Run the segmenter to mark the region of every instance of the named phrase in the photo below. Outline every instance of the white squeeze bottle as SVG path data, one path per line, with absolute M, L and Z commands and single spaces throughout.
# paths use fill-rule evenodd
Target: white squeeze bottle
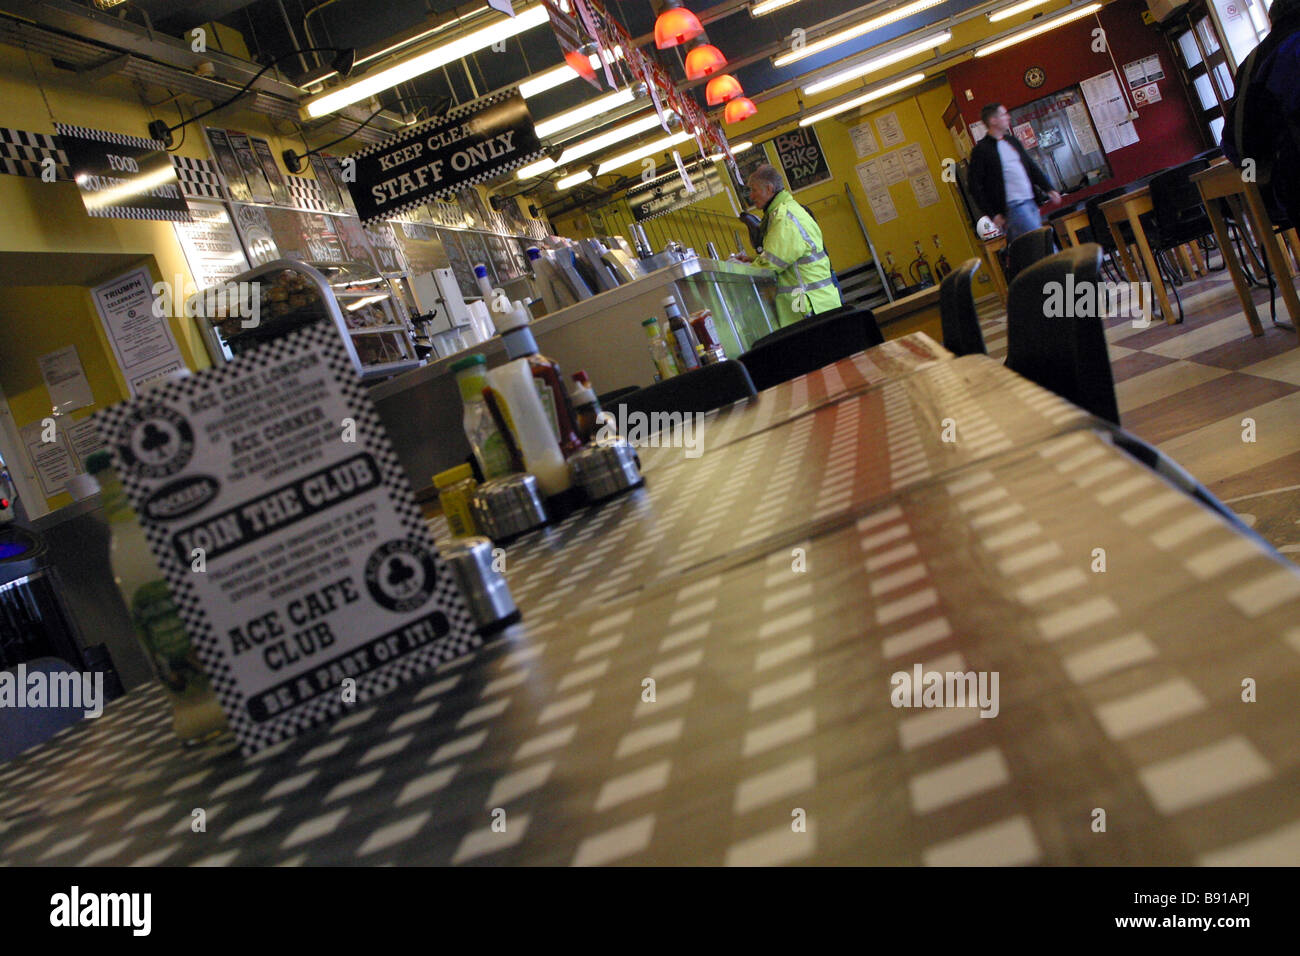
M 531 351 L 536 353 L 536 346 L 527 327 L 530 320 L 526 307 L 516 300 L 510 313 L 493 313 L 492 318 L 507 347 L 511 361 L 488 372 L 488 384 L 505 406 L 505 417 L 520 449 L 527 471 L 536 476 L 544 496 L 551 497 L 571 489 L 572 481 L 550 417 L 541 400 L 526 349 L 522 352 L 512 347 L 515 339 L 526 339 L 531 345 Z

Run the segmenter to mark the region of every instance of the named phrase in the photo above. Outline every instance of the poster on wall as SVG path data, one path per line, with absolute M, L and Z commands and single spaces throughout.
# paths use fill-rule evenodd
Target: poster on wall
M 868 193 L 867 201 L 878 224 L 884 224 L 898 218 L 897 209 L 887 189 L 874 193 Z
M 232 199 L 237 202 L 249 202 L 252 198 L 251 191 L 245 178 L 241 164 L 235 154 L 225 129 L 204 127 L 204 134 L 208 142 L 209 150 L 217 164 L 218 169 Z
M 281 205 L 290 205 L 290 198 L 287 185 L 277 163 L 274 155 L 268 142 L 264 139 L 250 136 L 249 140 L 254 153 L 269 184 L 274 202 Z
M 84 469 L 84 464 L 92 454 L 105 448 L 94 423 L 93 416 L 78 420 L 65 428 L 65 432 L 79 461 Z
M 282 257 L 273 235 L 266 207 L 240 203 L 233 203 L 232 207 L 235 226 L 243 242 L 249 260 L 252 266 L 258 266 Z
M 235 156 L 238 161 L 250 190 L 253 201 L 259 203 L 271 203 L 274 197 L 270 184 L 260 162 L 254 152 L 249 136 L 243 132 L 227 129 L 226 134 Z
M 441 558 L 380 420 L 335 329 L 319 322 L 252 352 L 98 413 L 94 416 L 199 658 L 244 755 L 334 718 L 482 644 L 450 568 Z M 355 422 L 356 441 L 340 441 L 338 422 Z M 203 574 L 194 571 L 195 549 L 204 556 Z
M 909 181 L 918 206 L 922 208 L 937 204 L 939 200 L 939 194 L 936 188 L 933 178 L 929 172 L 925 171 L 921 174 L 909 177 Z
M 40 356 L 38 362 L 50 399 L 51 408 L 62 413 L 94 405 L 94 398 L 82 364 L 74 344 Z
M 1129 119 L 1129 107 L 1115 73 L 1111 70 L 1082 81 L 1080 86 L 1104 151 L 1108 153 L 1137 143 L 1139 139 L 1135 126 Z
M 928 167 L 921 146 L 915 143 L 904 146 L 899 152 L 906 173 L 909 177 L 928 172 Z
M 887 186 L 903 182 L 907 177 L 901 150 L 881 155 L 876 161 L 878 169 L 884 182 Z
M 1153 54 L 1124 64 L 1123 71 L 1130 89 L 1136 89 L 1164 79 L 1165 75 L 1158 54 Z
M 779 163 L 791 192 L 797 192 L 805 188 L 829 181 L 832 177 L 818 137 L 813 126 L 799 128 L 777 136 L 771 141 L 775 149 Z
M 197 290 L 206 290 L 225 283 L 248 269 L 248 262 L 230 217 L 223 204 L 190 201 L 192 222 L 175 224 L 174 229 L 184 254 Z
M 330 212 L 337 213 L 342 213 L 344 209 L 343 200 L 336 182 L 324 158 L 318 154 L 313 154 L 308 157 L 314 176 L 321 189 L 326 204 Z
M 855 167 L 865 195 L 869 196 L 874 193 L 885 191 L 887 187 L 879 173 L 876 160 L 869 160 L 859 164 Z
M 43 422 L 38 421 L 20 428 L 21 440 L 39 481 L 42 493 L 48 499 L 64 492 L 67 481 L 83 470 L 73 451 L 65 429 L 55 429 L 51 436 Z M 45 441 L 45 437 L 50 437 L 51 441 Z
M 1031 123 L 1026 122 L 1017 125 L 1013 127 L 1012 131 L 1027 150 L 1036 148 L 1038 144 L 1038 140 Z
M 896 113 L 892 111 L 880 115 L 875 121 L 880 134 L 880 142 L 883 148 L 889 148 L 899 145 L 904 141 L 905 137 Z
M 870 122 L 865 122 L 850 130 L 850 135 L 855 148 L 856 155 L 860 158 L 873 154 L 879 150 Z
M 92 298 L 119 367 L 133 397 L 145 385 L 171 372 L 187 368 L 171 330 L 168 318 L 156 315 L 154 309 L 153 279 L 147 269 L 140 268 L 92 289 Z
M 1133 90 L 1132 93 L 1135 104 L 1139 107 L 1148 106 L 1161 101 L 1162 97 L 1157 83 L 1152 83 L 1147 85 Z

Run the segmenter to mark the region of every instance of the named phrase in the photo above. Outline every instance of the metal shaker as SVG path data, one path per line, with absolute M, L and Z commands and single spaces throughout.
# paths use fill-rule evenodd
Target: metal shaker
M 484 537 L 457 538 L 441 548 L 442 557 L 447 561 L 459 585 L 480 633 L 484 635 L 494 633 L 519 621 L 522 616 L 515 604 L 504 576 L 493 567 L 493 549 L 491 540 Z

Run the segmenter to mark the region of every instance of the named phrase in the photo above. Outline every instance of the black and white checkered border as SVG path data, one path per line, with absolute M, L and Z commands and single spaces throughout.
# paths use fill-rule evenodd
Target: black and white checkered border
M 125 427 L 131 412 L 142 405 L 159 403 L 183 410 L 197 393 L 248 376 L 297 354 L 312 353 L 321 356 L 338 381 L 356 420 L 359 447 L 375 458 L 406 537 L 435 555 L 435 588 L 425 613 L 442 610 L 450 625 L 447 636 L 357 678 L 357 704 L 388 692 L 402 682 L 440 662 L 464 655 L 482 643 L 450 568 L 437 554 L 436 544 L 412 496 L 411 489 L 367 391 L 358 377 L 336 329 L 329 323 L 317 323 L 244 354 L 234 362 L 158 386 L 145 396 L 99 411 L 94 417 L 99 434 L 112 454 L 128 498 L 138 506 L 167 479 L 143 480 L 125 469 L 120 449 L 129 439 Z M 248 755 L 351 709 L 337 694 L 323 694 L 259 724 L 251 720 L 220 640 L 203 609 L 188 566 L 173 553 L 166 527 L 144 522 L 145 535 L 171 589 L 173 600 L 244 754 Z
M 0 127 L 0 168 L 4 173 L 39 178 L 42 172 L 42 164 L 46 158 L 53 158 L 56 165 L 56 180 L 69 182 L 72 178 L 66 154 L 51 135 L 4 127 Z
M 120 145 L 131 146 L 140 149 L 162 151 L 166 151 L 166 144 L 157 140 L 90 128 L 60 123 L 55 122 L 56 134 L 63 136 L 68 136 Z
M 229 195 L 219 174 L 215 162 L 205 159 L 172 155 L 172 163 L 181 187 L 182 193 L 186 199 L 202 199 L 220 201 L 229 201 Z
M 287 179 L 290 201 L 290 205 L 300 209 L 323 213 L 332 212 L 324 199 L 324 192 L 320 184 L 312 177 L 289 175 Z
M 488 107 L 518 95 L 513 88 L 498 92 L 480 100 L 453 108 L 446 113 L 404 130 L 385 140 L 371 144 L 352 154 L 352 158 L 358 159 L 376 153 L 389 151 L 407 140 L 422 136 L 430 130 L 445 125 L 452 124 L 463 117 L 477 113 Z

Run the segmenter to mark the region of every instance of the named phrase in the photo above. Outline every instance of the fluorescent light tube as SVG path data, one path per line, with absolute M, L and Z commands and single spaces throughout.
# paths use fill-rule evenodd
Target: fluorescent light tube
M 358 78 L 307 102 L 302 109 L 307 118 L 316 118 L 330 114 L 447 64 L 464 58 L 501 40 L 516 36 L 532 28 L 549 23 L 548 13 L 540 4 L 520 12 L 514 17 L 497 21 L 368 75 Z
M 857 65 L 838 72 L 803 87 L 803 92 L 812 95 L 827 90 L 876 71 L 888 65 L 899 62 L 942 45 L 950 41 L 952 37 L 951 31 L 944 30 L 907 46 L 888 52 Z
M 760 0 L 760 2 L 750 7 L 749 12 L 752 17 L 758 17 L 798 2 L 798 0 Z
M 568 147 L 561 154 L 558 160 L 542 159 L 521 168 L 516 172 L 516 178 L 525 179 L 539 175 L 651 129 L 659 126 L 659 119 L 655 113 L 649 112 L 630 122 Z
M 752 141 L 745 141 L 731 147 L 731 154 L 734 156 L 751 148 L 755 145 Z M 725 159 L 725 154 L 721 153 L 716 153 L 707 158 L 712 161 L 721 161 Z
M 533 97 L 579 77 L 578 73 L 566 63 L 530 77 L 520 82 L 517 88 L 525 99 Z M 612 54 L 606 53 L 603 58 L 607 64 L 623 58 L 622 46 L 616 46 Z M 594 53 L 589 58 L 592 68 L 598 71 L 602 70 L 601 58 Z
M 659 139 L 646 145 L 632 150 L 600 163 L 597 174 L 603 174 L 617 169 L 636 161 L 668 149 L 692 138 L 690 134 L 683 131 Z
M 578 184 L 589 181 L 593 178 L 589 171 L 584 171 L 562 178 L 556 182 L 555 186 L 557 190 L 566 190 Z
M 807 126 L 903 89 L 921 82 L 927 75 L 923 72 L 918 72 L 902 79 L 877 88 L 863 95 L 803 118 L 799 123 L 800 127 Z
M 816 54 L 850 40 L 938 5 L 947 0 L 913 0 L 913 2 L 894 8 L 863 22 L 802 46 L 799 50 L 791 50 L 774 57 L 773 64 L 778 68 Z
M 1062 16 L 1040 23 L 985 46 L 976 49 L 973 55 L 978 58 L 998 52 L 1021 42 L 1092 14 L 1101 8 L 1101 3 L 1093 3 L 1071 11 Z
M 998 22 L 1042 5 L 1049 0 L 1023 0 L 1023 1 L 987 14 L 986 15 L 989 22 Z
M 572 109 L 540 121 L 535 124 L 535 133 L 539 139 L 544 139 L 560 131 L 570 128 L 618 107 L 632 102 L 635 97 L 631 87 L 603 95 Z

